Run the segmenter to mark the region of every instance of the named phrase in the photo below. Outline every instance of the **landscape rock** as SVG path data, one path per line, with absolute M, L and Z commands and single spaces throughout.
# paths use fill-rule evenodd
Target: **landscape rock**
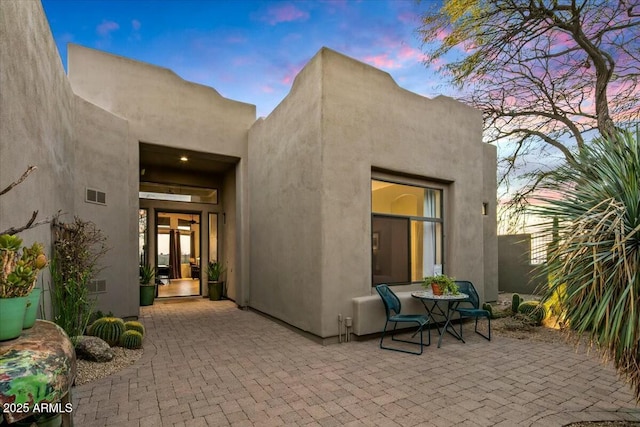
M 77 357 L 83 359 L 99 362 L 107 362 L 112 360 L 115 354 L 112 348 L 103 340 L 97 337 L 89 336 L 80 336 L 75 348 Z

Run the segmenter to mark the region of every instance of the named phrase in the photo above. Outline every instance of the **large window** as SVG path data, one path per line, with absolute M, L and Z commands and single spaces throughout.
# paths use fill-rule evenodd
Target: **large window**
M 376 180 L 372 180 L 372 281 L 374 286 L 381 283 L 393 284 L 416 282 L 422 281 L 422 277 L 442 273 L 443 253 L 442 243 L 443 239 L 442 190 Z

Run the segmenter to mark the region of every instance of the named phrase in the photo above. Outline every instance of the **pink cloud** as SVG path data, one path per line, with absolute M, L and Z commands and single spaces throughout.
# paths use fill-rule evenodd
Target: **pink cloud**
M 301 10 L 291 4 L 279 4 L 268 9 L 265 16 L 261 19 L 271 25 L 274 25 L 285 22 L 304 21 L 310 17 L 309 13 Z
M 422 61 L 426 60 L 426 55 L 418 49 L 405 45 L 400 48 L 398 54 L 398 58 L 405 60 L 414 60 L 422 62 Z
M 406 24 L 416 24 L 419 20 L 419 16 L 414 13 L 410 12 L 404 12 L 398 15 L 398 20 L 403 23 Z
M 260 88 L 261 91 L 265 93 L 272 93 L 274 92 L 274 88 L 268 85 L 262 85 Z
M 287 85 L 291 84 L 295 78 L 300 72 L 306 63 L 306 59 L 304 62 L 301 62 L 297 64 L 288 66 L 287 72 L 281 80 L 281 84 Z
M 363 58 L 363 61 L 368 63 L 378 68 L 388 68 L 386 69 L 400 68 L 402 65 L 393 59 L 391 57 L 390 59 L 388 54 L 381 54 L 377 55 L 369 56 Z
M 136 31 L 140 30 L 141 26 L 141 22 L 139 20 L 135 19 L 131 21 L 131 25 L 133 30 Z
M 118 23 L 117 22 L 111 21 L 103 20 L 103 22 L 96 27 L 96 31 L 100 36 L 107 37 L 114 31 L 118 30 L 120 27 Z

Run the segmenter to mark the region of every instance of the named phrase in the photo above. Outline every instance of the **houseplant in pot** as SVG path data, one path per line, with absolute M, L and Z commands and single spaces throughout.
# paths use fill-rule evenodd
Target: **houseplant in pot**
M 154 280 L 156 273 L 156 268 L 148 265 L 144 265 L 140 267 L 140 306 L 146 306 L 153 305 L 155 297 L 156 290 L 156 286 Z
M 14 235 L 4 234 L 0 236 L 0 341 L 17 338 L 21 334 L 28 304 L 28 297 L 35 286 L 39 272 L 47 266 L 47 258 L 44 253 L 42 245 L 36 242 L 30 247 L 24 247 L 21 252 L 22 239 Z
M 435 276 L 428 276 L 424 278 L 422 286 L 425 288 L 431 288 L 434 295 L 457 295 L 459 292 L 458 286 L 456 284 L 454 279 L 445 275 L 437 275 Z
M 222 264 L 216 261 L 209 261 L 207 268 L 208 287 L 209 299 L 212 300 L 219 300 L 223 297 L 223 292 L 224 282 L 220 280 L 222 275 L 226 269 L 222 265 Z

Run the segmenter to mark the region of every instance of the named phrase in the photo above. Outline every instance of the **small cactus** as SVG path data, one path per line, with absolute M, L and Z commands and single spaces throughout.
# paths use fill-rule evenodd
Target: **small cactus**
M 125 331 L 120 337 L 119 344 L 122 347 L 129 349 L 137 349 L 142 347 L 142 343 L 143 337 L 141 333 L 136 330 L 130 330 Z
M 116 346 L 119 342 L 120 336 L 124 333 L 125 329 L 124 321 L 122 319 L 114 317 L 104 317 L 99 319 L 98 319 L 93 323 L 89 329 L 89 334 L 101 338 L 111 346 Z
M 125 331 L 132 330 L 139 332 L 144 338 L 145 330 L 145 329 L 141 322 L 135 321 L 128 321 L 124 323 L 125 327 Z
M 512 304 L 511 308 L 513 313 L 518 313 L 518 309 L 521 303 L 522 303 L 522 299 L 519 294 L 515 293 L 514 293 L 512 297 Z
M 526 315 L 528 317 L 538 326 L 542 325 L 543 320 L 546 316 L 546 308 L 537 301 L 528 301 L 520 304 L 518 309 L 519 313 Z
M 493 308 L 491 304 L 489 303 L 485 303 L 482 305 L 482 309 L 488 311 L 491 317 L 493 318 Z

